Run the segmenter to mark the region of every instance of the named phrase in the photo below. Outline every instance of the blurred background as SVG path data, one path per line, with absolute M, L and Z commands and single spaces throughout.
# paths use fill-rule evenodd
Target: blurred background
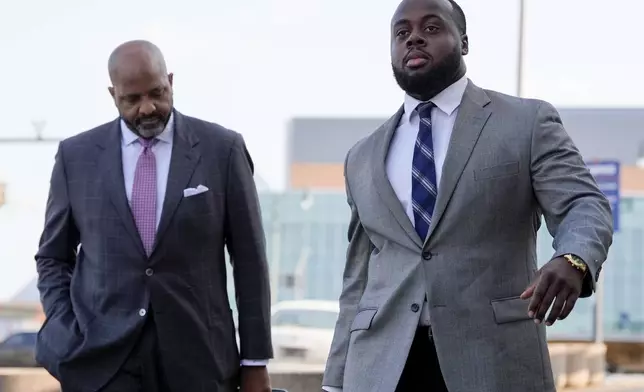
M 53 158 L 59 141 L 118 116 L 108 93 L 107 57 L 118 44 L 131 39 L 148 39 L 160 47 L 175 78 L 175 106 L 183 113 L 219 123 L 242 133 L 254 160 L 268 249 L 274 303 L 274 329 L 277 360 L 324 362 L 337 313 L 347 242 L 348 215 L 341 164 L 349 147 L 374 130 L 400 107 L 403 97 L 392 76 L 389 57 L 389 20 L 399 0 L 307 0 L 185 1 L 0 0 L 0 34 L 2 90 L 0 98 L 0 327 L 0 359 L 7 366 L 31 366 L 34 335 L 43 320 L 35 279 L 35 253 L 42 225 Z M 644 103 L 642 99 L 644 56 L 638 46 L 642 38 L 641 18 L 644 2 L 638 0 L 460 0 L 468 20 L 470 54 L 466 57 L 469 78 L 480 86 L 510 94 L 547 100 L 557 106 L 567 128 L 615 209 L 617 231 L 598 295 L 579 302 L 571 318 L 549 329 L 550 341 L 607 342 L 610 371 L 644 371 Z M 551 238 L 545 229 L 539 235 L 539 256 L 543 263 L 552 255 Z

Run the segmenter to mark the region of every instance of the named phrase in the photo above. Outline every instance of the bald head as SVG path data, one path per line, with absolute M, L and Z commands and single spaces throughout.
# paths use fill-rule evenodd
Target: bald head
M 134 40 L 119 45 L 111 54 L 108 61 L 108 70 L 111 82 L 115 85 L 115 79 L 124 74 L 145 71 L 156 71 L 167 75 L 167 69 L 163 55 L 160 49 L 151 42 L 143 40 Z
M 117 47 L 110 56 L 108 62 L 109 75 L 112 85 L 109 90 L 119 111 L 121 117 L 128 125 L 132 131 L 145 138 L 152 138 L 163 132 L 172 111 L 173 98 L 172 87 L 172 74 L 168 74 L 164 58 L 159 48 L 155 45 L 147 41 L 138 40 L 124 43 Z

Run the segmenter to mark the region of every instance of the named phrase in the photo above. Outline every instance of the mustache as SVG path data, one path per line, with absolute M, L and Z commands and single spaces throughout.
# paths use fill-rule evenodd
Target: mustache
M 156 121 L 159 122 L 165 122 L 165 118 L 162 117 L 164 116 L 158 115 L 150 115 L 152 116 L 140 117 L 135 119 L 135 125 L 139 125 L 143 123 Z

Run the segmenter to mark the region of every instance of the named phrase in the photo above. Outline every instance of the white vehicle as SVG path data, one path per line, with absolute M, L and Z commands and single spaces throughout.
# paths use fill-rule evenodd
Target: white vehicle
M 325 364 L 332 341 L 335 325 L 337 321 L 339 312 L 339 306 L 338 301 L 304 300 L 298 301 L 284 301 L 272 306 L 272 336 L 275 361 L 294 361 L 309 364 Z

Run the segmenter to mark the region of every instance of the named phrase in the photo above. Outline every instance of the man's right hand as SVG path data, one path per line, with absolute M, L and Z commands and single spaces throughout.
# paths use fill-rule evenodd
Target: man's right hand
M 241 373 L 241 383 L 240 392 L 271 392 L 270 379 L 266 366 L 242 366 Z

